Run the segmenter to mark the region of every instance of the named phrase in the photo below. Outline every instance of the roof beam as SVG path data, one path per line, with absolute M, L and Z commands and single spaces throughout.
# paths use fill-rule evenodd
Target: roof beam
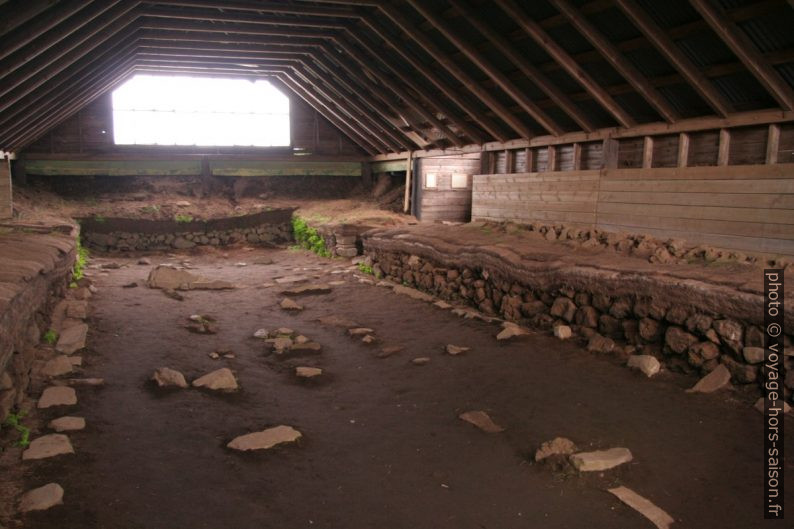
M 486 58 L 482 55 L 439 16 L 416 0 L 407 0 L 409 4 L 434 26 L 442 35 L 454 45 L 472 62 L 492 79 L 496 84 L 526 112 L 546 130 L 551 133 L 557 135 L 562 134 L 563 130 L 558 123 L 550 117 L 541 109 L 518 87 L 511 81 Z
M 25 46 L 79 11 L 91 3 L 91 0 L 68 0 L 56 3 L 55 7 L 39 13 L 35 17 L 11 30 L 3 38 L 3 45 L 0 51 L 0 59 L 4 58 Z M 2 19 L 10 24 L 16 24 L 13 12 L 18 10 L 21 15 L 29 5 L 42 3 L 34 0 L 34 2 L 26 2 L 26 6 L 16 9 Z M 52 4 L 55 2 L 46 2 Z
M 784 110 L 794 110 L 794 91 L 779 75 L 765 59 L 737 25 L 727 17 L 723 11 L 715 6 L 709 0 L 690 0 L 691 3 L 721 40 L 726 44 Z
M 496 4 L 509 14 L 516 23 L 525 31 L 570 75 L 587 91 L 592 94 L 594 99 L 610 113 L 621 126 L 628 127 L 636 125 L 633 118 L 595 81 L 576 63 L 574 59 L 545 32 L 538 23 L 531 19 L 521 7 L 513 0 L 496 0 Z
M 713 110 L 721 117 L 727 116 L 733 109 L 722 95 L 697 66 L 689 60 L 670 37 L 637 5 L 635 0 L 614 0 L 615 3 L 635 26 L 671 64 Z
M 657 111 L 662 118 L 668 122 L 673 122 L 680 119 L 680 115 L 673 107 L 643 75 L 616 48 L 596 27 L 587 20 L 581 12 L 566 0 L 550 0 L 551 4 L 568 19 L 572 26 L 590 42 L 594 47 L 620 75 L 624 77 L 645 100 Z
M 380 9 L 405 33 L 419 44 L 422 49 L 446 69 L 508 125 L 521 137 L 529 138 L 533 136 L 532 131 L 474 79 L 467 74 L 459 67 L 439 48 L 425 35 L 417 30 L 397 9 L 390 5 L 384 3 L 379 5 Z
M 531 63 L 510 43 L 463 1 L 459 0 L 448 0 L 466 19 L 469 23 L 479 31 L 529 79 L 537 86 L 585 131 L 591 131 L 595 128 L 591 121 L 575 103 L 557 87 L 538 69 Z

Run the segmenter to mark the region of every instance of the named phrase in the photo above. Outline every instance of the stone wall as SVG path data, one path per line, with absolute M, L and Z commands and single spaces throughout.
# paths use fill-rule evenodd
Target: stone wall
M 598 274 L 583 267 L 580 274 L 555 268 L 558 263 L 548 263 L 530 271 L 520 269 L 511 262 L 494 260 L 491 267 L 482 258 L 484 253 L 473 248 L 444 251 L 432 247 L 424 240 L 415 244 L 409 242 L 383 239 L 367 234 L 364 239 L 364 251 L 377 276 L 422 290 L 449 301 L 473 305 L 486 315 L 496 316 L 534 328 L 551 330 L 558 325 L 570 326 L 578 338 L 591 352 L 613 354 L 624 358 L 637 353 L 653 355 L 670 370 L 706 374 L 722 363 L 728 368 L 736 385 L 760 384 L 763 378 L 762 363 L 764 358 L 760 298 L 720 286 L 708 294 L 693 282 L 674 278 L 670 285 L 654 285 L 644 277 L 619 277 L 619 273 Z M 794 352 L 792 335 L 785 336 L 787 370 L 794 370 Z M 787 377 L 786 399 L 790 399 L 794 388 L 794 376 Z
M 4 420 L 10 410 L 20 405 L 27 393 L 34 362 L 37 358 L 42 333 L 48 329 L 51 316 L 55 303 L 65 295 L 75 257 L 76 226 L 67 226 L 64 233 L 30 233 L 31 228 L 6 232 L 0 238 L 0 421 Z
M 280 209 L 249 215 L 204 221 L 191 221 L 187 222 L 113 218 L 105 219 L 90 218 L 81 220 L 84 243 L 91 249 L 103 251 L 125 251 L 134 250 L 167 251 L 173 249 L 186 249 L 198 246 L 224 246 L 237 243 L 258 244 L 271 246 L 285 244 L 293 239 L 291 223 L 292 209 Z

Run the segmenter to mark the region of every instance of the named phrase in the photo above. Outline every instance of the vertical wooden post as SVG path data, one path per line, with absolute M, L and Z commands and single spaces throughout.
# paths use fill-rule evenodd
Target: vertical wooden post
M 610 138 L 606 138 L 603 142 L 603 147 L 602 151 L 603 159 L 603 169 L 616 169 L 618 165 L 619 145 L 618 139 Z
M 679 136 L 678 150 L 677 161 L 677 167 L 683 168 L 688 166 L 688 162 L 690 147 L 690 135 L 686 133 L 681 133 Z
M 547 164 L 546 171 L 555 171 L 557 166 L 557 149 L 555 145 L 550 145 L 547 149 Z
M 525 150 L 526 155 L 525 166 L 525 172 L 529 173 L 533 172 L 534 158 L 534 150 L 528 147 Z
M 491 151 L 486 152 L 487 160 L 486 159 L 487 167 L 487 174 L 496 174 L 496 155 Z
M 730 146 L 730 133 L 728 129 L 720 129 L 719 137 L 719 141 L 717 163 L 718 166 L 727 166 L 729 162 Z
M 778 157 L 780 137 L 780 126 L 777 124 L 770 124 L 768 130 L 766 157 L 766 164 L 774 164 L 778 163 Z
M 653 162 L 653 157 L 654 141 L 653 137 L 649 136 L 644 136 L 643 149 L 642 168 L 652 168 Z
M 407 156 L 406 177 L 405 184 L 404 205 L 403 209 L 404 213 L 409 213 L 411 184 L 412 184 L 412 151 L 409 150 Z
M 577 171 L 581 170 L 582 166 L 582 145 L 579 143 L 573 143 L 573 170 Z
M 515 172 L 515 151 L 509 149 L 505 151 L 506 153 L 506 174 L 510 174 Z
M 0 160 L 0 219 L 10 219 L 13 215 L 12 192 L 10 158 L 4 155 Z

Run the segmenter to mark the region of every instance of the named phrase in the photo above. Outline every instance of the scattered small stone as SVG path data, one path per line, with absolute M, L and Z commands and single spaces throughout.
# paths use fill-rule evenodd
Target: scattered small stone
M 74 450 L 68 437 L 63 434 L 50 434 L 39 437 L 31 442 L 28 448 L 22 453 L 22 460 L 34 460 L 48 458 L 65 454 L 73 454 Z
M 650 355 L 634 355 L 629 357 L 627 364 L 630 368 L 638 369 L 644 373 L 649 378 L 657 374 L 661 368 L 660 362 L 654 357 Z
M 139 265 L 151 265 L 151 261 L 149 258 L 143 257 L 144 258 L 140 258 L 137 263 Z
M 294 311 L 300 311 L 304 309 L 304 307 L 300 305 L 290 298 L 286 298 L 281 301 L 280 306 L 283 310 Z
M 375 342 L 376 340 L 376 338 L 374 336 L 370 335 L 366 335 L 360 340 L 364 343 L 367 344 L 371 344 Z
M 381 348 L 381 350 L 376 356 L 381 359 L 386 358 L 402 351 L 405 348 L 402 346 L 389 346 Z
M 496 424 L 486 412 L 478 410 L 461 413 L 458 417 L 462 420 L 470 423 L 481 429 L 483 431 L 487 433 L 498 433 L 504 431 L 504 428 Z
M 50 483 L 41 487 L 28 491 L 20 498 L 19 507 L 20 512 L 28 512 L 46 510 L 63 503 L 64 490 L 58 483 Z
M 282 291 L 281 294 L 285 296 L 293 296 L 312 295 L 329 294 L 332 290 L 330 286 L 325 284 L 310 284 L 289 289 Z
M 247 434 L 237 437 L 227 444 L 227 447 L 235 450 L 244 451 L 267 449 L 286 443 L 293 443 L 302 437 L 302 433 L 289 426 L 281 425 L 261 431 Z
M 105 380 L 102 378 L 73 378 L 68 380 L 68 384 L 72 386 L 95 386 L 93 387 L 102 386 L 105 384 Z
M 303 378 L 313 378 L 319 376 L 323 373 L 323 369 L 312 367 L 299 366 L 301 367 L 296 367 L 295 372 L 296 376 Z
M 561 340 L 565 340 L 571 338 L 572 334 L 572 331 L 570 327 L 566 325 L 556 325 L 553 330 L 555 337 Z
M 531 334 L 530 331 L 523 328 L 516 324 L 509 322 L 504 322 L 502 326 L 503 326 L 503 330 L 497 334 L 496 338 L 498 341 L 502 341 L 511 339 L 515 337 L 527 336 Z
M 238 262 L 234 265 L 238 267 L 243 267 L 247 266 L 247 263 L 243 262 Z
M 156 382 L 159 387 L 172 387 L 187 388 L 188 386 L 184 376 L 181 372 L 165 367 L 161 367 L 154 371 L 151 379 Z
M 148 288 L 155 288 L 175 290 L 182 290 L 199 289 L 210 290 L 231 289 L 235 288 L 233 284 L 227 281 L 217 280 L 213 280 L 195 275 L 187 271 L 178 269 L 170 265 L 158 265 L 150 271 L 147 281 Z
M 217 328 L 214 323 L 214 318 L 204 315 L 194 314 L 188 318 L 191 323 L 186 326 L 186 329 L 193 333 L 202 334 L 217 334 Z
M 75 390 L 71 387 L 59 386 L 51 386 L 44 390 L 36 406 L 41 409 L 47 408 L 55 406 L 74 405 L 77 403 L 77 398 Z
M 56 351 L 69 355 L 85 347 L 88 329 L 88 325 L 82 323 L 66 328 L 61 334 L 56 345 Z
M 122 285 L 122 288 L 135 288 L 138 286 L 137 282 L 132 282 Z
M 720 389 L 725 388 L 730 386 L 730 381 L 731 375 L 729 369 L 723 364 L 721 364 L 712 371 L 701 379 L 691 389 L 685 390 L 689 393 L 711 393 Z
M 611 353 L 615 348 L 615 342 L 610 338 L 605 337 L 595 332 L 590 338 L 587 345 L 587 351 L 595 353 Z
M 256 338 L 262 339 L 266 339 L 269 337 L 269 333 L 266 329 L 262 328 L 254 332 L 253 337 Z
M 170 289 L 162 289 L 163 294 L 168 297 L 175 300 L 180 301 L 184 301 L 185 298 L 179 293 L 174 290 Z
M 744 347 L 742 351 L 745 361 L 750 364 L 758 364 L 764 362 L 766 358 L 765 352 L 764 348 L 760 347 Z
M 445 348 L 446 352 L 450 355 L 455 356 L 462 354 L 470 350 L 469 347 L 453 345 L 454 344 L 447 344 Z
M 632 490 L 622 486 L 610 489 L 607 491 L 614 495 L 624 503 L 641 514 L 657 527 L 657 529 L 669 529 L 670 525 L 675 521 L 670 515 L 647 499 L 641 496 Z
M 294 343 L 297 344 L 305 344 L 309 342 L 309 338 L 303 335 L 299 335 L 294 339 Z
M 433 297 L 425 293 L 415 289 L 401 285 L 395 285 L 393 289 L 395 293 L 407 296 L 413 299 L 429 302 L 434 302 L 435 300 Z
M 439 300 L 435 302 L 434 301 L 433 305 L 443 310 L 447 310 L 452 308 L 452 305 L 444 301 L 440 300 Z
M 239 386 L 235 377 L 231 370 L 227 368 L 222 368 L 211 372 L 197 379 L 192 382 L 193 387 L 198 387 L 212 390 L 229 391 L 233 391 L 237 390 Z
M 765 399 L 762 397 L 758 399 L 754 405 L 754 408 L 758 411 L 763 414 L 765 413 Z M 782 410 L 783 414 L 787 414 L 791 411 L 791 407 L 787 402 L 783 401 L 783 405 Z
M 339 280 L 335 281 L 330 281 L 328 284 L 331 286 L 341 286 L 346 284 L 347 283 L 343 280 Z
M 574 443 L 569 439 L 561 437 L 554 438 L 555 439 L 542 443 L 535 454 L 535 461 L 538 462 L 549 457 L 556 456 L 568 456 L 574 453 L 577 449 Z
M 348 329 L 348 333 L 352 336 L 357 336 L 366 335 L 374 332 L 374 330 L 369 328 L 360 327 L 358 328 L 354 328 Z
M 274 350 L 278 353 L 282 353 L 292 347 L 293 343 L 292 339 L 287 336 L 280 336 L 275 338 L 273 342 L 273 346 Z
M 75 431 L 83 430 L 86 426 L 86 422 L 84 418 L 80 417 L 65 416 L 53 420 L 48 423 L 48 428 L 55 430 L 56 432 Z
M 237 356 L 233 353 L 229 352 L 224 354 L 223 357 L 227 359 L 235 359 L 236 357 Z
M 216 352 L 213 351 L 208 354 L 209 357 L 213 359 L 219 359 L 220 357 L 220 355 Z
M 67 374 L 72 372 L 73 369 L 73 365 L 69 357 L 65 355 L 59 355 L 45 363 L 45 364 L 42 368 L 41 372 L 44 376 L 51 377 L 56 377 Z
M 272 336 L 291 336 L 293 335 L 295 331 L 293 329 L 284 327 L 279 327 L 281 328 L 278 328 L 274 331 L 273 332 Z
M 428 357 L 417 357 L 412 360 L 412 364 L 419 366 L 423 366 L 429 363 L 431 359 Z
M 174 204 L 178 207 L 187 207 L 191 206 L 191 203 L 189 201 L 181 200 L 180 201 L 176 201 Z
M 629 449 L 621 447 L 606 450 L 587 452 L 582 452 L 574 454 L 570 457 L 571 462 L 575 468 L 581 472 L 600 471 L 607 470 L 631 461 L 633 457 Z

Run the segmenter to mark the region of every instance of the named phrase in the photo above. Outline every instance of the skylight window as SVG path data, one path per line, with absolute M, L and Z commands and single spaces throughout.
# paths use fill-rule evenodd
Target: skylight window
M 231 79 L 138 75 L 113 92 L 113 115 L 115 143 L 121 145 L 183 145 L 206 146 L 290 146 L 289 99 L 268 82 Z

